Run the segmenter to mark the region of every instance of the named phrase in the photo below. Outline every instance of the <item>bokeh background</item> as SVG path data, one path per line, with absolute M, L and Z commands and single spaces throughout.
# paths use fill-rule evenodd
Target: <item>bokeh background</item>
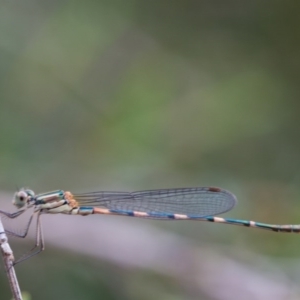
M 103 190 L 126 190 L 197 186 L 219 186 L 236 193 L 240 204 L 225 216 L 279 224 L 300 223 L 300 140 L 299 135 L 300 91 L 299 78 L 300 56 L 300 3 L 296 1 L 203 1 L 185 0 L 169 1 L 117 0 L 55 1 L 11 0 L 0 3 L 0 167 L 1 208 L 13 210 L 10 200 L 17 187 L 28 186 L 38 192 L 61 189 L 79 192 Z M 46 251 L 16 267 L 22 291 L 28 291 L 27 299 L 160 299 L 165 300 L 194 299 L 213 300 L 252 299 L 276 300 L 300 299 L 300 237 L 295 234 L 283 234 L 218 224 L 194 222 L 168 222 L 109 216 L 54 216 L 43 217 L 46 245 Z M 10 240 L 17 255 L 28 251 L 34 242 L 31 235 L 27 240 Z M 6 276 L 1 268 L 1 299 L 11 299 Z M 23 226 L 17 219 L 14 226 Z

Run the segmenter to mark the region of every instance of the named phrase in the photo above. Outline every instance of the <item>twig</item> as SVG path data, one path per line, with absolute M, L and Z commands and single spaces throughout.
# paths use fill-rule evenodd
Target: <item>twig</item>
M 9 281 L 14 300 L 22 300 L 22 296 L 14 268 L 13 266 L 14 258 L 12 250 L 8 242 L 8 239 L 3 226 L 1 219 L 0 220 L 0 243 L 1 251 L 7 276 Z

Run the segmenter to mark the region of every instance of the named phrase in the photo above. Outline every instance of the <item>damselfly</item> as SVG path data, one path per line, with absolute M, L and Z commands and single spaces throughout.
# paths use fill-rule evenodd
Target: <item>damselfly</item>
M 27 234 L 34 216 L 37 216 L 36 244 L 26 256 L 21 258 L 17 262 L 22 261 L 44 250 L 44 241 L 41 226 L 40 218 L 42 214 L 55 214 L 60 213 L 72 215 L 80 215 L 85 216 L 93 214 L 119 215 L 124 216 L 165 220 L 193 220 L 213 222 L 259 228 L 279 232 L 300 232 L 300 225 L 274 225 L 245 220 L 231 219 L 227 219 L 214 216 L 231 210 L 237 202 L 235 195 L 223 189 L 214 187 L 197 187 L 195 188 L 181 188 L 152 190 L 133 192 L 96 192 L 80 194 L 73 194 L 68 191 L 59 190 L 36 195 L 32 190 L 23 188 L 14 194 L 13 203 L 19 210 L 14 213 L 10 213 L 0 210 L 0 214 L 10 218 L 15 218 L 24 213 L 27 209 L 32 208 L 33 212 L 22 234 L 10 230 L 6 230 L 7 233 L 15 236 L 24 238 Z

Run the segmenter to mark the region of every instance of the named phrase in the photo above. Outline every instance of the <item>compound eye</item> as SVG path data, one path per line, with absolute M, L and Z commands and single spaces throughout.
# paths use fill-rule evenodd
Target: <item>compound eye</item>
M 28 194 L 24 191 L 20 191 L 16 193 L 13 200 L 13 204 L 19 208 L 23 207 L 26 203 L 27 197 L 28 199 Z
M 18 197 L 20 201 L 24 201 L 27 197 L 27 193 L 23 191 L 19 191 L 18 193 Z

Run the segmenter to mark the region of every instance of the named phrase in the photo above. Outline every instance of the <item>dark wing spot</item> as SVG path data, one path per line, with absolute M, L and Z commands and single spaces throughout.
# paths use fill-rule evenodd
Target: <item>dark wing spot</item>
M 221 189 L 216 187 L 210 187 L 209 186 L 208 191 L 213 192 L 221 192 Z

